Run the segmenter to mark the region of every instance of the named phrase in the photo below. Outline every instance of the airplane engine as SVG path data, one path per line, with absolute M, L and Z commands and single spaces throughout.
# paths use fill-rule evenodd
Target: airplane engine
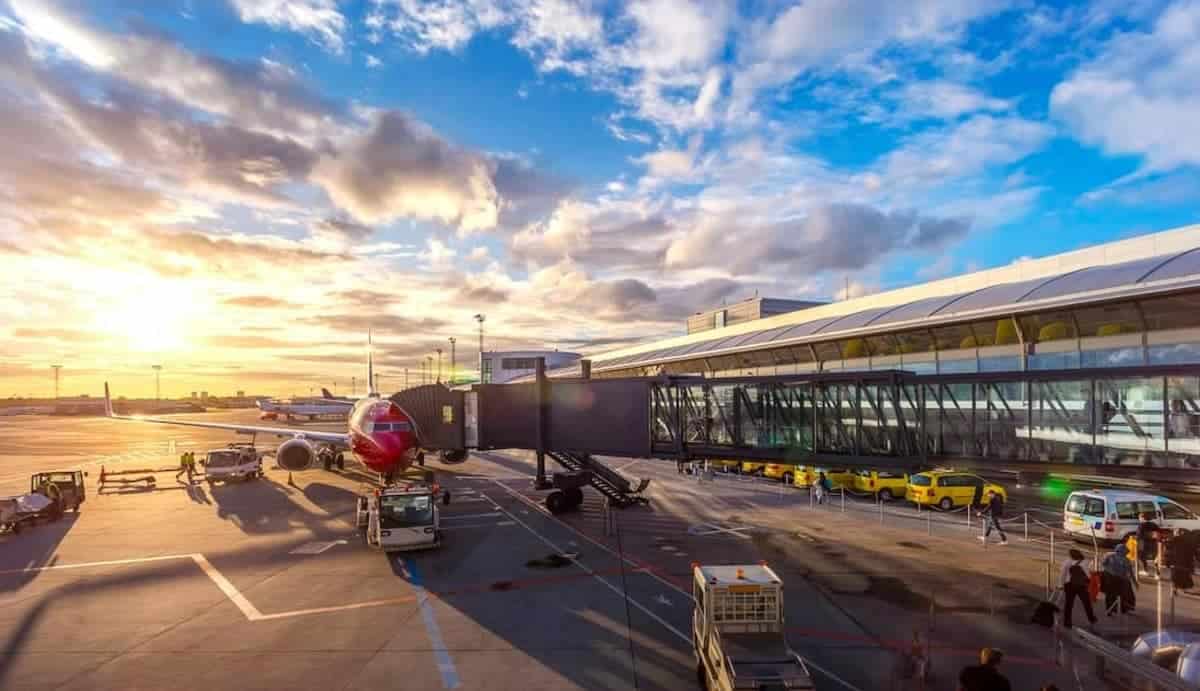
M 466 449 L 457 449 L 455 450 L 444 450 L 439 453 L 439 461 L 444 464 L 453 465 L 459 464 L 465 462 L 468 457 L 468 453 Z
M 317 459 L 316 449 L 305 439 L 294 438 L 286 441 L 279 446 L 276 453 L 276 461 L 280 468 L 289 471 L 301 471 L 311 468 Z

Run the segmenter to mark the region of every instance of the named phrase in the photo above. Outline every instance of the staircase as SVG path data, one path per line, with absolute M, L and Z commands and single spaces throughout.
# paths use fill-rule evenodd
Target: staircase
M 612 506 L 623 508 L 640 503 L 647 503 L 648 499 L 641 494 L 649 483 L 649 478 L 644 478 L 636 488 L 627 478 L 618 472 L 591 458 L 590 455 L 564 452 L 547 452 L 547 455 L 568 471 L 574 472 L 587 471 L 590 485 L 609 500 Z

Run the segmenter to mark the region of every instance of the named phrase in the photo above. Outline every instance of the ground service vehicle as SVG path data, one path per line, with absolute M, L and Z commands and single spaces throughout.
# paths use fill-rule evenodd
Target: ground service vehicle
M 1090 539 L 1094 538 L 1106 544 L 1113 544 L 1137 530 L 1140 514 L 1145 513 L 1163 529 L 1200 530 L 1200 517 L 1185 507 L 1163 496 L 1134 491 L 1094 489 L 1071 492 L 1064 506 L 1063 529 L 1074 537 Z
M 738 472 L 745 475 L 753 475 L 760 474 L 764 471 L 767 464 L 762 462 L 754 462 L 744 461 L 740 463 Z
M 230 445 L 230 447 L 208 451 L 204 462 L 206 479 L 210 484 L 216 481 L 251 480 L 263 475 L 261 457 L 254 448 L 240 445 Z
M 367 546 L 387 552 L 433 548 L 439 546 L 441 541 L 439 499 L 449 504 L 450 494 L 442 492 L 436 484 L 422 480 L 401 480 L 387 487 L 381 488 L 358 498 L 356 517 L 357 526 L 364 530 Z
M 1007 502 L 1007 491 L 1000 485 L 990 482 L 976 475 L 964 472 L 949 470 L 934 470 L 911 475 L 908 479 L 906 498 L 919 505 L 937 506 L 943 510 L 951 510 L 956 507 L 972 504 L 978 495 L 981 502 L 987 502 L 988 491 L 995 491 Z
M 781 464 L 769 463 L 764 466 L 762 474 L 766 478 L 779 480 L 786 484 L 792 484 L 796 471 L 796 466 L 789 464 Z
M 844 487 L 850 490 L 854 488 L 855 477 L 852 471 L 846 468 L 813 468 L 814 477 L 819 477 L 819 473 L 824 472 L 830 483 L 830 488 L 835 490 L 840 487 Z
M 732 691 L 736 689 L 814 689 L 811 677 L 802 658 L 789 647 L 784 630 L 782 581 L 766 564 L 704 566 L 693 564 L 694 609 L 692 637 L 700 687 L 709 691 Z
M 714 470 L 726 473 L 736 472 L 740 469 L 741 461 L 722 459 L 717 459 L 715 460 L 709 460 L 709 466 Z
M 902 472 L 861 469 L 855 473 L 853 490 L 877 496 L 880 500 L 886 501 L 899 497 L 904 497 L 907 491 L 908 475 Z
M 69 510 L 78 511 L 81 504 L 86 500 L 85 473 L 79 470 L 36 473 L 31 476 L 30 491 L 42 493 L 58 504 L 57 512 L 61 513 Z

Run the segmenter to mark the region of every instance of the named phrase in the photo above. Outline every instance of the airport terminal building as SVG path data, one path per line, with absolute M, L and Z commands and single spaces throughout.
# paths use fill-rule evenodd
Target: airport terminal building
M 673 434 L 750 449 L 790 447 L 800 453 L 1006 459 L 1011 461 L 1133 465 L 1162 468 L 1200 468 L 1200 224 L 835 303 L 804 305 L 798 309 L 591 356 L 593 378 L 674 376 L 695 379 L 672 400 L 666 394 L 651 402 L 655 441 L 670 441 Z M 579 377 L 580 364 L 549 370 L 550 377 Z

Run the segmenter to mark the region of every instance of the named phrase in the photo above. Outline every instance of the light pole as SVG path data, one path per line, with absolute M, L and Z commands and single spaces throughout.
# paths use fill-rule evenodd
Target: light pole
M 429 355 L 425 356 L 426 370 L 426 383 L 428 384 L 432 380 L 433 374 L 433 357 Z
M 456 378 L 456 353 L 455 349 L 456 345 L 456 337 L 449 337 L 450 349 L 450 364 L 449 383 L 451 387 L 454 386 Z
M 58 364 L 54 364 L 50 366 L 54 372 L 54 398 L 56 401 L 59 397 L 59 383 L 60 371 L 64 365 Z
M 437 358 L 436 383 L 441 384 L 441 376 L 442 368 L 441 366 L 442 358 L 441 358 L 443 350 L 440 348 L 436 348 Z
M 352 390 L 351 395 L 353 398 L 356 394 L 356 376 L 352 376 Z
M 483 373 L 484 349 L 484 323 L 487 316 L 481 313 L 473 316 L 478 323 L 479 353 L 479 361 L 480 383 L 488 383 L 484 380 Z
M 156 400 L 160 400 L 160 375 L 162 367 L 160 364 L 156 364 L 151 367 L 155 370 L 156 382 Z

